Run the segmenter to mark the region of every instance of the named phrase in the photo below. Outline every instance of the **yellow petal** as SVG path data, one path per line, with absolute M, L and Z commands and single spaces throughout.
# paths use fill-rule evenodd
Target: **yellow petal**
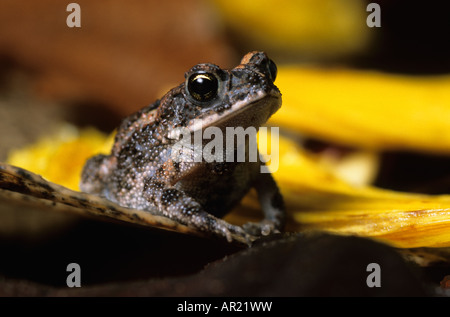
M 305 135 L 341 144 L 374 150 L 408 150 L 450 154 L 450 75 L 442 76 L 419 77 L 392 75 L 378 72 L 347 70 L 325 70 L 311 69 L 294 66 L 292 67 L 280 67 L 279 74 L 276 83 L 283 95 L 283 106 L 271 119 L 271 124 L 289 128 Z
M 74 190 L 79 190 L 78 186 L 82 168 L 86 160 L 93 155 L 100 153 L 108 153 L 112 145 L 113 138 L 107 136 L 94 128 L 80 129 L 68 124 L 64 124 L 60 128 L 54 135 L 44 137 L 35 143 L 25 147 L 11 151 L 8 156 L 7 163 L 29 170 L 44 177 L 50 181 L 64 186 Z
M 235 37 L 241 40 L 243 46 L 262 47 L 272 53 L 306 55 L 312 58 L 323 57 L 331 57 L 355 52 L 364 49 L 370 41 L 371 33 L 369 27 L 360 27 L 366 24 L 367 14 L 365 4 L 358 0 L 323 0 L 319 1 L 313 0 L 258 0 L 256 4 L 254 0 L 215 0 L 214 3 L 227 26 L 234 31 Z
M 349 234 L 380 239 L 397 247 L 407 248 L 420 247 L 450 247 L 450 195 L 435 196 L 404 193 L 380 189 L 369 186 L 354 186 L 340 179 L 338 175 L 321 163 L 319 159 L 307 153 L 298 145 L 283 136 L 280 140 L 280 168 L 273 174 L 280 187 L 287 206 L 288 211 L 294 222 L 289 224 L 290 228 L 295 231 L 320 230 L 343 234 Z

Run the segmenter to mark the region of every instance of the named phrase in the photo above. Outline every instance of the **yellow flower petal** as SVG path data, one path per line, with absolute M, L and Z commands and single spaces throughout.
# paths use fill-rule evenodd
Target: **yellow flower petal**
M 261 47 L 272 52 L 279 52 L 284 55 L 296 53 L 301 56 L 322 57 L 331 57 L 351 53 L 365 49 L 371 38 L 371 33 L 369 27 L 360 27 L 366 24 L 367 14 L 365 4 L 358 0 L 343 1 L 339 0 L 258 0 L 256 4 L 254 0 L 214 0 L 215 4 L 228 27 L 233 30 L 237 37 L 243 41 L 243 45 L 248 45 L 254 47 Z
M 419 151 L 450 154 L 450 76 L 418 77 L 391 75 L 377 72 L 346 70 L 322 70 L 297 67 L 280 67 L 276 83 L 283 95 L 283 106 L 271 119 L 271 124 L 290 128 L 302 134 L 337 143 L 369 149 L 382 150 L 390 149 Z
M 450 247 L 450 195 L 435 196 L 404 193 L 380 189 L 369 186 L 354 186 L 340 179 L 338 175 L 321 163 L 319 159 L 315 158 L 307 153 L 295 143 L 285 138 L 280 138 L 280 169 L 273 174 L 280 187 L 289 212 L 296 224 L 290 223 L 290 228 L 297 231 L 312 230 L 320 230 L 343 234 L 349 234 L 380 239 L 388 243 L 402 248 L 425 247 Z
M 50 181 L 64 186 L 74 190 L 79 190 L 78 186 L 82 168 L 86 160 L 90 157 L 98 153 L 108 153 L 112 145 L 113 138 L 106 135 L 93 128 L 89 128 L 81 130 L 69 124 L 64 124 L 55 135 L 47 136 L 35 143 L 20 149 L 11 151 L 8 156 L 7 163 L 29 170 L 44 177 Z

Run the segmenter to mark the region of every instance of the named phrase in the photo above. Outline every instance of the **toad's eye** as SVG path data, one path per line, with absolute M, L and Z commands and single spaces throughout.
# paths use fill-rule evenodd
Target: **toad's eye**
M 277 74 L 277 67 L 275 63 L 271 60 L 269 59 L 268 65 L 267 66 L 272 82 L 274 82 L 276 78 Z
M 207 73 L 198 73 L 190 76 L 187 82 L 187 89 L 190 95 L 196 100 L 200 102 L 207 102 L 215 98 L 218 92 L 219 85 L 217 78 L 213 74 Z

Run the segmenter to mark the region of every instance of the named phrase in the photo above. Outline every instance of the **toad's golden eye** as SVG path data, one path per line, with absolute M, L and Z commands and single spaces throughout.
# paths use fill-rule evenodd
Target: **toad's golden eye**
M 190 76 L 187 82 L 187 89 L 190 95 L 196 100 L 200 102 L 207 102 L 215 98 L 217 94 L 219 86 L 217 78 L 213 74 L 207 73 L 197 73 Z

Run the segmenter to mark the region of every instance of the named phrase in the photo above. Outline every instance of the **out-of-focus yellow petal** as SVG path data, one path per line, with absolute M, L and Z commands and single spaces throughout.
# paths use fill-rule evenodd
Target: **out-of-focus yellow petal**
M 79 190 L 78 186 L 82 168 L 86 160 L 93 155 L 100 153 L 108 153 L 111 148 L 113 140 L 112 136 L 108 137 L 96 129 L 90 128 L 81 130 L 69 124 L 64 124 L 56 134 L 44 137 L 36 143 L 23 148 L 11 151 L 8 156 L 7 163 L 29 170 L 42 176 L 50 181 L 64 186 L 74 190 Z
M 377 72 L 346 70 L 323 70 L 294 67 L 280 67 L 276 83 L 283 95 L 283 106 L 271 119 L 271 124 L 290 128 L 301 133 L 321 139 L 346 145 L 379 150 L 390 149 L 420 151 L 450 154 L 450 75 L 444 76 L 417 77 L 394 75 Z
M 367 14 L 365 4 L 358 0 L 323 0 L 319 1 L 313 0 L 260 0 L 256 2 L 252 0 L 215 0 L 214 2 L 226 24 L 241 40 L 245 41 L 244 45 L 255 47 L 262 47 L 271 52 L 293 53 L 301 56 L 318 57 L 331 57 L 355 52 L 364 49 L 370 41 L 371 35 L 370 28 L 365 27 Z

